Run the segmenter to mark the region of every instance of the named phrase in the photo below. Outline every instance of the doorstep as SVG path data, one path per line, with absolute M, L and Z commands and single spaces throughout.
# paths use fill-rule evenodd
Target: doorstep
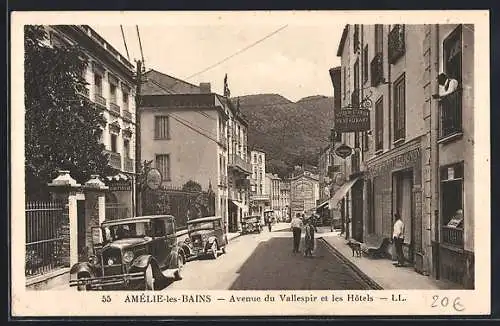
M 452 289 L 462 289 L 460 285 L 444 281 L 432 279 L 432 276 L 427 276 L 420 274 L 412 267 L 395 267 L 392 260 L 388 259 L 373 259 L 365 256 L 359 257 L 353 257 L 351 248 L 346 243 L 346 239 L 340 236 L 339 232 L 326 232 L 320 236 L 333 247 L 351 263 L 384 289 L 389 290 L 403 289 L 408 290 L 414 289 L 429 290 Z

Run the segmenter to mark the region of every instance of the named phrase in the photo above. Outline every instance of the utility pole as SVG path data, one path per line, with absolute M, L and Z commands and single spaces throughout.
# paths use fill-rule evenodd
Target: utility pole
M 142 71 L 142 60 L 136 60 L 136 94 L 135 98 L 136 110 L 135 120 L 136 128 L 136 137 L 135 148 L 136 160 L 135 164 L 136 176 L 136 181 L 135 185 L 136 189 L 135 204 L 135 216 L 142 216 L 142 209 L 141 205 L 142 201 L 141 194 L 142 180 L 139 180 L 141 173 L 142 168 L 141 151 L 141 116 L 140 112 L 141 102 Z

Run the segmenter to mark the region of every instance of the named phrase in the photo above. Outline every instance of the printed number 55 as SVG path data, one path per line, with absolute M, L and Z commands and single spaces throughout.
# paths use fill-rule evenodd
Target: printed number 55
M 109 295 L 106 295 L 102 296 L 101 300 L 103 303 L 107 303 L 111 302 L 111 297 Z

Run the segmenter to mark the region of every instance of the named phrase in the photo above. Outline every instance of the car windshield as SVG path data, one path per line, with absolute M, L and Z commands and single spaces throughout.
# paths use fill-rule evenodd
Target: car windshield
M 148 222 L 136 222 L 138 223 L 133 223 L 113 225 L 109 226 L 103 228 L 104 238 L 106 242 L 108 242 L 126 238 L 143 237 L 150 235 L 150 228 Z
M 192 231 L 206 229 L 213 229 L 214 226 L 213 221 L 208 221 L 210 222 L 204 222 L 189 224 L 188 227 L 188 231 Z

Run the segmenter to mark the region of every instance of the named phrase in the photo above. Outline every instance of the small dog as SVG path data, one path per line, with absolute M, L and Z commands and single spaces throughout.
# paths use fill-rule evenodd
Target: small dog
M 362 256 L 362 252 L 361 245 L 359 242 L 353 240 L 349 240 L 347 244 L 350 247 L 352 251 L 352 255 L 353 257 L 355 256 L 360 257 Z

